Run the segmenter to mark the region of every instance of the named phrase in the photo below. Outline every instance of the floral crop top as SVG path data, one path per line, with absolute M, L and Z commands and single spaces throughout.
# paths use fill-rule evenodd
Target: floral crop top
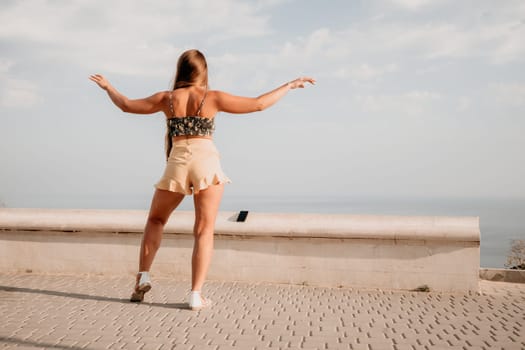
M 170 92 L 169 96 L 170 100 L 170 110 L 172 117 L 167 120 L 167 124 L 168 132 L 170 137 L 179 136 L 212 136 L 215 128 L 214 118 L 208 118 L 200 116 L 200 113 L 206 97 L 206 92 L 200 104 L 195 116 L 175 117 L 173 109 L 172 93 Z
M 169 136 L 173 137 L 176 136 L 212 136 L 215 129 L 215 124 L 213 118 L 209 118 L 197 116 L 188 116 L 184 117 L 177 117 L 171 118 L 167 120 L 167 124 Z
M 166 148 L 166 159 L 168 159 L 172 148 L 172 137 L 179 136 L 212 136 L 215 129 L 215 125 L 214 118 L 208 118 L 200 116 L 200 113 L 206 97 L 206 92 L 200 104 L 195 116 L 175 117 L 174 112 L 172 98 L 173 100 L 172 92 L 169 93 L 170 111 L 172 117 L 167 119 Z

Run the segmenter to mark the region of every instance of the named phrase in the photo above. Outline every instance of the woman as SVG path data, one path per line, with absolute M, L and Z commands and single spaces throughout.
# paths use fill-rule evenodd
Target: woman
M 93 75 L 89 78 L 106 91 L 115 105 L 125 112 L 139 114 L 150 114 L 163 111 L 167 119 L 167 163 L 164 174 L 158 183 L 153 197 L 141 245 L 138 274 L 131 301 L 140 302 L 151 288 L 149 271 L 156 253 L 160 245 L 164 226 L 173 210 L 179 205 L 185 196 L 193 194 L 195 208 L 194 245 L 192 259 L 192 276 L 189 306 L 192 310 L 198 310 L 211 304 L 209 300 L 202 297 L 201 292 L 212 256 L 214 227 L 225 183 L 231 182 L 221 170 L 218 152 L 212 141 L 212 135 L 214 131 L 214 117 L 220 111 L 239 114 L 261 111 L 273 105 L 291 89 L 303 88 L 306 83 L 315 84 L 314 79 L 308 77 L 298 78 L 256 98 L 234 96 L 221 91 L 208 90 L 208 76 L 206 59 L 199 50 L 188 50 L 181 55 L 178 61 L 176 74 L 173 90 L 160 92 L 143 99 L 131 100 L 117 91 L 102 74 Z

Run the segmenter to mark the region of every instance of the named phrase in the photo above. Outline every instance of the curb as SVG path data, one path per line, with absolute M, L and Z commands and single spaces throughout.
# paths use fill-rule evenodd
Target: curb
M 484 280 L 500 282 L 521 283 L 525 283 L 525 270 L 504 269 L 482 268 L 481 267 L 479 277 Z

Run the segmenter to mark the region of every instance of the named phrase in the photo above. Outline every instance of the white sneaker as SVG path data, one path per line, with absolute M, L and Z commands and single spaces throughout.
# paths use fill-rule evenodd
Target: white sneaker
M 132 302 L 142 302 L 144 298 L 145 293 L 149 291 L 151 288 L 151 281 L 150 277 L 149 272 L 145 271 L 143 272 L 139 272 L 140 278 L 136 287 L 130 298 L 131 303 Z
M 189 308 L 193 311 L 198 311 L 211 306 L 212 304 L 211 300 L 206 298 L 202 298 L 200 291 L 193 291 L 190 293 L 188 305 L 189 303 Z

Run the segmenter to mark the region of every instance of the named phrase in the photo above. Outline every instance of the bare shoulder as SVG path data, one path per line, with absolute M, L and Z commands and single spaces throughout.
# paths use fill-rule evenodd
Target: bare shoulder
M 158 103 L 160 103 L 166 101 L 167 101 L 170 96 L 170 91 L 159 91 L 150 96 L 149 98 Z
M 212 103 L 216 104 L 222 99 L 229 94 L 219 90 L 208 90 L 206 93 L 206 99 L 207 103 Z
M 153 97 L 155 101 L 153 101 L 163 107 L 169 103 L 169 99 L 172 98 L 172 91 L 161 91 L 156 93 L 151 97 Z
M 207 93 L 206 98 L 212 100 L 214 100 L 216 102 L 223 101 L 236 96 L 227 92 L 219 90 L 209 90 Z
M 160 91 L 151 96 L 152 100 L 152 103 L 156 104 L 159 111 L 163 111 L 167 118 L 170 114 L 170 99 L 174 99 L 173 92 L 174 91 Z
M 257 98 L 238 96 L 219 90 L 209 91 L 210 95 L 210 100 L 212 100 L 214 105 L 218 111 L 236 114 L 251 113 L 259 110 Z
M 215 98 L 219 97 L 222 93 L 223 94 L 225 93 L 219 90 L 208 90 L 206 93 L 207 97 L 212 99 Z

